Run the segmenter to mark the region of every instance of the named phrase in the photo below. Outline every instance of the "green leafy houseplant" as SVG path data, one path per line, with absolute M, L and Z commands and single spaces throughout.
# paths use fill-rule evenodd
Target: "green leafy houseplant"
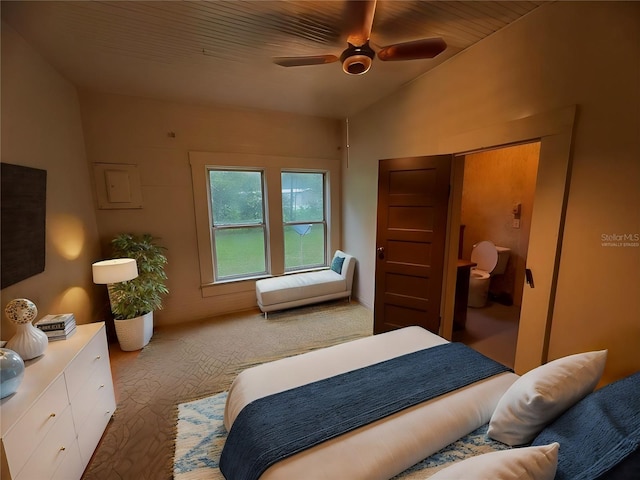
M 148 234 L 136 235 L 125 233 L 117 236 L 111 241 L 113 258 L 132 258 L 136 260 L 139 275 L 135 279 L 111 285 L 111 294 L 112 311 L 116 320 L 122 320 L 134 318 L 162 308 L 162 297 L 169 293 L 165 283 L 167 277 L 165 271 L 167 259 L 164 254 L 165 248 L 156 244 L 156 238 Z

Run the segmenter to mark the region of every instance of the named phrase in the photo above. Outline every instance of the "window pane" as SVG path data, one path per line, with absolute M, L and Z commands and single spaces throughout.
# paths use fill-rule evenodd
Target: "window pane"
M 262 176 L 261 172 L 251 171 L 237 171 L 209 170 L 213 219 L 213 226 L 247 224 L 259 224 L 263 222 L 263 205 Z
M 233 276 L 266 273 L 265 259 L 264 227 L 255 227 L 231 228 L 214 231 L 214 235 L 216 259 L 217 279 Z
M 324 220 L 324 173 L 309 173 L 283 172 L 281 177 L 282 187 L 282 198 L 283 218 L 285 223 L 292 222 L 311 222 Z
M 325 261 L 325 241 L 324 224 L 320 223 L 318 224 L 307 224 L 289 225 L 284 227 L 285 251 L 285 270 L 292 270 L 304 267 L 308 267 L 324 265 Z

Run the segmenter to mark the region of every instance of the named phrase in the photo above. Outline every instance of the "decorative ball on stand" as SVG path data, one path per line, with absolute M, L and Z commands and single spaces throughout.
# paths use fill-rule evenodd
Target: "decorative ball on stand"
M 4 348 L 0 348 L 0 398 L 4 398 L 16 392 L 23 378 L 25 369 L 25 365 L 22 359 L 15 351 Z
M 31 322 L 37 317 L 37 307 L 33 302 L 27 299 L 14 299 L 8 303 L 5 309 L 5 313 L 8 319 L 17 325 L 17 333 L 7 343 L 6 348 L 15 351 L 24 361 L 38 357 L 44 353 L 48 344 L 48 338 L 46 334 L 34 326 Z

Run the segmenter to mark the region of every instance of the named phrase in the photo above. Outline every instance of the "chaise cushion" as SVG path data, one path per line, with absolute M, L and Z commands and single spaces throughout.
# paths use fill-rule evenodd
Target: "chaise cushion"
M 263 305 L 271 305 L 337 293 L 345 291 L 347 287 L 345 278 L 341 275 L 332 270 L 322 270 L 318 271 L 276 277 L 256 282 L 256 291 L 258 302 Z

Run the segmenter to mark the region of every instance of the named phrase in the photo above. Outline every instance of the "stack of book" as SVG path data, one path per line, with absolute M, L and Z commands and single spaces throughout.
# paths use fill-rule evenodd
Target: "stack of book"
M 74 315 L 70 313 L 63 314 L 47 315 L 40 320 L 36 322 L 35 326 L 46 333 L 49 341 L 54 341 L 67 339 L 75 333 L 76 329 L 76 324 Z

